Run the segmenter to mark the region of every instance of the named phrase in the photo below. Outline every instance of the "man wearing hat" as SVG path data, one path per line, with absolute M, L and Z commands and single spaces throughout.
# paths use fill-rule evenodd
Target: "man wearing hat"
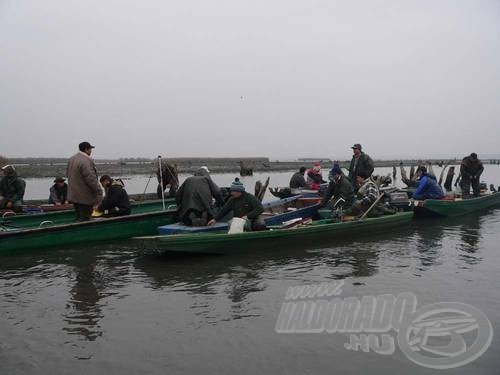
M 213 198 L 219 206 L 223 206 L 223 201 L 219 187 L 213 182 L 209 174 L 209 170 L 206 166 L 202 166 L 193 176 L 187 178 L 176 193 L 176 201 L 179 208 L 178 213 L 179 218 L 185 225 L 192 226 L 206 226 L 208 222 L 214 218 L 215 214 L 213 204 Z
M 349 178 L 353 186 L 357 187 L 356 179 L 360 172 L 361 173 L 370 177 L 374 170 L 374 165 L 373 161 L 368 154 L 363 153 L 361 144 L 354 144 L 351 148 L 353 151 L 353 156 L 350 164 L 349 171 Z
M 480 194 L 480 177 L 484 170 L 483 164 L 478 158 L 477 153 L 471 153 L 470 156 L 463 158 L 460 169 L 461 177 L 460 188 L 461 186 L 463 198 L 467 198 L 470 197 L 470 193 L 471 185 L 473 190 L 474 197 L 478 197 Z
M 67 204 L 69 203 L 67 198 L 68 192 L 68 188 L 65 178 L 60 176 L 55 179 L 53 185 L 50 189 L 49 204 L 58 205 Z
M 90 156 L 94 147 L 88 142 L 83 142 L 79 144 L 79 152 L 70 158 L 67 165 L 68 191 L 68 201 L 74 204 L 77 221 L 85 221 L 90 220 L 92 212 L 94 207 L 98 206 L 102 198 L 103 193 L 98 181 L 97 172 L 94 161 Z
M 242 184 L 237 177 L 231 185 L 230 190 L 230 197 L 216 216 L 215 218 L 209 221 L 208 225 L 212 225 L 223 218 L 228 214 L 232 214 L 232 217 L 242 218 L 247 220 L 247 225 L 245 225 L 245 230 L 261 230 L 265 228 L 265 222 L 259 217 L 264 210 L 261 202 L 253 195 L 246 192 L 243 184 Z
M 10 165 L 7 165 L 0 169 L 2 169 L 4 176 L 0 181 L 0 209 L 10 209 L 17 212 L 22 210 L 22 203 L 25 191 L 26 184 L 24 180 L 18 177 L 14 166 Z
M 353 201 L 354 196 L 354 192 L 353 187 L 349 180 L 344 175 L 338 164 L 335 164 L 329 173 L 329 177 L 330 181 L 325 195 L 320 205 L 321 207 L 328 206 L 331 208 L 342 206 L 344 209 L 350 207 Z M 330 204 L 328 203 L 333 202 Z

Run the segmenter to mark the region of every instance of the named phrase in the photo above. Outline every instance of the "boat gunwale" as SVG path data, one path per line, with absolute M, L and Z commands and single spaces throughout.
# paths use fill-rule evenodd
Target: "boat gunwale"
M 46 232 L 48 233 L 62 231 L 67 229 L 92 227 L 93 226 L 111 223 L 133 221 L 138 220 L 143 218 L 160 216 L 177 213 L 177 209 L 171 210 L 147 212 L 114 217 L 93 219 L 81 222 L 73 222 L 62 224 L 55 224 L 50 226 L 46 226 L 34 228 L 19 228 L 19 230 L 11 230 L 3 232 L 0 232 L 0 239 L 19 236 Z
M 140 240 L 155 241 L 163 246 L 172 245 L 186 245 L 195 244 L 200 242 L 211 243 L 221 241 L 241 240 L 248 238 L 256 237 L 256 239 L 275 238 L 286 236 L 289 234 L 316 233 L 327 231 L 336 228 L 340 230 L 345 229 L 352 229 L 358 225 L 367 225 L 387 223 L 395 223 L 407 221 L 410 222 L 413 218 L 413 212 L 400 212 L 393 215 L 389 215 L 375 218 L 370 218 L 361 220 L 329 223 L 318 223 L 301 227 L 289 228 L 252 232 L 246 232 L 229 235 L 227 232 L 221 233 L 217 232 L 205 233 L 195 233 L 171 235 L 161 235 L 151 236 L 133 237 L 134 240 Z

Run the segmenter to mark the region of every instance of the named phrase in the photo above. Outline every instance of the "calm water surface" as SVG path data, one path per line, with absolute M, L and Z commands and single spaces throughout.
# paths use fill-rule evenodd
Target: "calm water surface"
M 379 374 L 427 374 L 439 372 L 412 363 L 397 347 L 394 354 L 385 356 L 374 353 L 347 351 L 344 347 L 349 335 L 340 333 L 302 334 L 276 334 L 275 325 L 288 287 L 344 279 L 341 297 L 414 292 L 420 307 L 433 303 L 450 301 L 470 304 L 483 312 L 492 323 L 494 334 L 490 348 L 480 357 L 468 365 L 447 372 L 455 374 L 499 374 L 500 359 L 500 209 L 460 218 L 426 221 L 366 238 L 351 239 L 333 238 L 326 242 L 282 248 L 256 248 L 255 252 L 225 256 L 184 256 L 144 252 L 128 240 L 91 246 L 45 250 L 0 258 L 0 374 L 235 374 L 303 374 L 356 373 L 367 370 Z

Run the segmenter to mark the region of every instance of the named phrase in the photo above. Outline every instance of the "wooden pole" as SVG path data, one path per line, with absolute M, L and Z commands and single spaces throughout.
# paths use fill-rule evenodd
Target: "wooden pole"
M 162 208 L 164 212 L 165 210 L 165 204 L 164 187 L 163 182 L 162 163 L 162 159 L 160 155 L 158 157 L 159 169 L 160 177 L 161 183 L 160 181 L 161 187 L 162 204 Z
M 375 201 L 364 213 L 359 219 L 359 220 L 363 220 L 368 214 L 378 203 L 384 195 L 384 193 L 380 193 L 376 200 Z

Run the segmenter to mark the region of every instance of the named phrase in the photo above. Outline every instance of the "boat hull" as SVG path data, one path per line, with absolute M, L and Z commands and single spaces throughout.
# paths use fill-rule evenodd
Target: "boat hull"
M 59 212 L 19 216 L 6 218 L 0 222 L 8 230 L 0 232 L 0 254 L 4 254 L 27 250 L 33 250 L 51 247 L 86 244 L 106 240 L 126 239 L 134 236 L 149 235 L 155 234 L 158 226 L 174 222 L 176 217 L 176 210 L 172 206 L 170 210 L 162 211 L 162 202 L 153 202 L 134 207 L 131 215 L 112 218 L 103 218 L 95 219 L 85 222 L 74 222 L 74 212 Z
M 373 233 L 383 228 L 384 230 L 401 225 L 409 224 L 413 218 L 413 212 L 405 212 L 376 218 L 370 218 L 359 221 L 336 223 L 323 223 L 310 225 L 289 229 L 281 229 L 233 234 L 219 233 L 203 233 L 163 236 L 157 236 L 137 238 L 137 240 L 142 241 L 145 249 L 150 250 L 157 250 L 173 252 L 219 254 L 229 254 L 247 251 L 263 250 L 285 245 L 292 242 L 295 246 L 299 243 L 310 244 L 316 240 L 335 237 L 354 233 L 358 234 Z
M 455 201 L 447 200 L 431 200 L 419 201 L 415 207 L 415 214 L 418 216 L 457 216 L 462 215 L 500 205 L 500 193 L 493 193 L 491 194 L 479 197 Z

